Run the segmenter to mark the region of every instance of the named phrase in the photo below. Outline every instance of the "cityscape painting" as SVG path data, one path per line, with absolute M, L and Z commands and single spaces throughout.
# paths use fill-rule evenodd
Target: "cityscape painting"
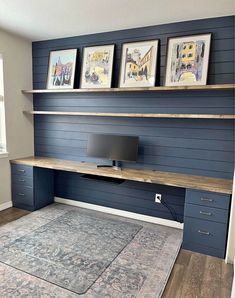
M 155 85 L 156 73 L 157 56 L 158 46 L 159 40 L 148 40 L 150 41 L 145 41 L 130 43 L 123 44 L 122 51 L 121 67 L 120 74 L 119 87 L 146 87 Z
M 206 85 L 207 81 L 207 77 L 209 57 L 210 44 L 211 38 L 211 34 L 205 34 L 203 35 L 194 35 L 186 37 L 182 37 L 170 38 L 168 42 L 168 53 L 167 57 L 166 78 L 165 85 L 168 86 L 196 85 Z
M 74 86 L 74 81 L 75 69 L 76 63 L 77 49 L 67 49 L 69 50 L 65 50 L 51 51 L 50 53 L 47 84 L 47 89 L 56 89 L 73 88 Z
M 81 79 L 80 88 L 111 88 L 112 73 L 113 63 L 114 49 L 114 45 L 103 45 L 101 46 L 85 47 L 83 53 L 83 59 L 81 75 Z

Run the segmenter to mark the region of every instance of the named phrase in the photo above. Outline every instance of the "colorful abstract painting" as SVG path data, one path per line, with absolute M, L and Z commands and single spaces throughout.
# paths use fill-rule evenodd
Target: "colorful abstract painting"
M 120 78 L 119 87 L 146 87 L 155 85 L 156 68 L 157 56 L 158 44 L 158 40 L 148 40 L 150 41 L 145 41 L 133 43 L 127 43 L 123 45 L 122 52 L 121 69 L 120 74 Z
M 81 77 L 81 81 L 80 88 L 110 88 L 111 86 L 112 73 L 113 61 L 114 49 L 114 45 L 105 45 L 103 46 L 85 47 L 83 54 L 83 61 Z
M 73 88 L 74 86 L 74 81 L 75 69 L 76 63 L 77 49 L 70 49 L 68 50 L 62 50 L 54 51 L 50 52 L 49 64 L 48 75 L 47 85 L 47 89 L 56 89 Z
M 174 38 L 169 39 L 168 46 L 167 64 L 166 73 L 166 86 L 191 85 L 205 85 L 207 80 L 207 76 L 209 56 L 210 42 L 211 38 L 211 34 L 206 34 L 204 35 L 198 35 L 186 37 Z

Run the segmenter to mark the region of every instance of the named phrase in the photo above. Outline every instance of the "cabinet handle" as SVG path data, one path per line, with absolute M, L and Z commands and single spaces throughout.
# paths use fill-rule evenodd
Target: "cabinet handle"
M 210 212 L 209 212 L 200 211 L 200 214 L 210 216 L 213 214 Z
M 213 199 L 205 198 L 201 198 L 201 201 L 206 201 L 211 202 L 215 201 Z
M 25 170 L 21 169 L 19 169 L 18 172 L 23 172 L 24 174 Z
M 19 182 L 25 182 L 25 180 L 23 179 L 18 179 Z
M 198 233 L 206 235 L 210 235 L 210 232 L 198 230 Z
M 26 194 L 22 193 L 18 193 L 19 196 L 24 196 Z

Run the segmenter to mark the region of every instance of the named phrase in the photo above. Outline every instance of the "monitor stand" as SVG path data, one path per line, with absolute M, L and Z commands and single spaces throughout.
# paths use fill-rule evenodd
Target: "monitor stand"
M 115 170 L 121 170 L 120 163 L 120 162 L 116 160 L 112 160 L 112 165 L 97 165 L 97 168 L 111 168 Z

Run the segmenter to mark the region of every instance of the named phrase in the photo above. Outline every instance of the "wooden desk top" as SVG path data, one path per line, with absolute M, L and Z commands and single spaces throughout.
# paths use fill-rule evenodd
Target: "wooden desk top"
M 108 177 L 118 178 L 128 180 L 151 183 L 164 185 L 185 188 L 215 192 L 227 194 L 232 194 L 232 180 L 215 178 L 209 177 L 175 173 L 171 172 L 166 172 L 150 170 L 134 169 L 124 168 L 121 170 L 117 170 L 110 168 L 97 168 L 96 164 L 90 163 L 81 162 L 59 159 L 44 157 L 28 157 L 10 161 L 12 163 L 38 167 L 64 171 L 75 172 L 85 174 L 90 174 Z

